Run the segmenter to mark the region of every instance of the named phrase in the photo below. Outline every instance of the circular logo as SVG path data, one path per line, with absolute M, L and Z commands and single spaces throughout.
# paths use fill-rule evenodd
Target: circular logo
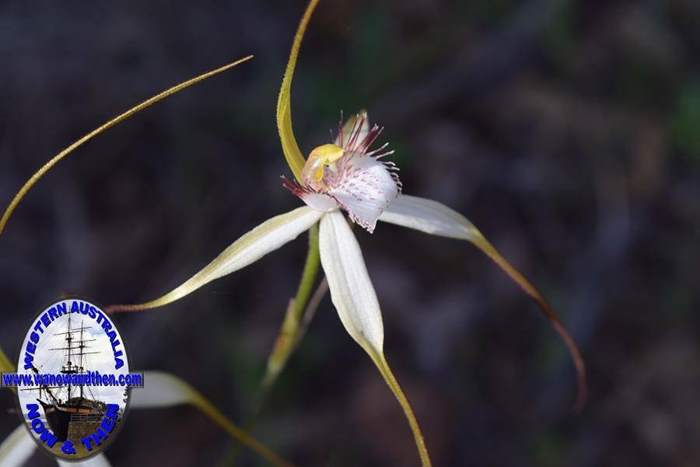
M 102 310 L 90 302 L 79 299 L 65 299 L 52 304 L 40 313 L 30 326 L 21 348 L 15 380 L 21 415 L 37 444 L 53 455 L 68 460 L 80 460 L 102 451 L 115 437 L 124 419 L 130 394 L 130 387 L 143 385 L 142 375 L 130 373 L 124 342 L 114 324 Z

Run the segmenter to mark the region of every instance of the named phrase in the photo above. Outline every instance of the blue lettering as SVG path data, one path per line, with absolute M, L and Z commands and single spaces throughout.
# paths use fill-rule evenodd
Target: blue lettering
M 105 319 L 105 317 L 100 311 L 96 309 L 97 315 L 97 316 L 96 320 L 98 324 L 102 323 L 103 319 Z
M 38 410 L 39 408 L 38 404 L 26 404 L 26 409 L 27 407 L 28 411 L 27 417 L 30 419 L 34 419 L 39 417 L 40 415 Z
M 102 422 L 101 424 L 101 428 L 107 433 L 111 433 L 113 430 L 116 424 L 115 420 L 112 420 L 114 419 L 108 417 L 104 417 Z
M 82 443 L 88 451 L 92 451 L 93 447 L 91 438 L 88 436 L 89 437 L 82 438 L 81 441 Z
M 32 429 L 38 434 L 40 434 L 47 430 L 46 429 L 42 421 L 38 418 L 34 418 L 31 423 Z
M 44 431 L 42 432 L 41 433 L 40 440 L 49 447 L 51 448 L 55 445 L 57 441 L 57 437 L 49 430 L 44 427 Z M 36 421 L 39 419 L 36 419 L 32 421 L 32 425 L 34 425 L 34 421 Z
M 119 404 L 108 404 L 107 403 L 106 408 L 105 416 L 110 417 L 116 419 L 118 415 L 119 408 Z
M 45 327 L 48 327 L 51 323 L 51 322 L 47 313 L 45 311 L 41 316 L 41 318 L 40 318 Z
M 76 451 L 72 442 L 68 440 L 67 440 L 63 442 L 61 449 L 62 452 L 67 455 L 75 455 Z
M 24 369 L 27 370 L 32 369 L 33 367 L 33 359 L 34 357 L 28 353 L 25 353 L 25 357 L 24 361 L 25 361 Z

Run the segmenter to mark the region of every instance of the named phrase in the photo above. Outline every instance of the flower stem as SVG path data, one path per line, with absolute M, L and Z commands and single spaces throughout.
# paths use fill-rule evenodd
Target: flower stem
M 297 322 L 300 322 L 304 311 L 311 295 L 320 265 L 319 241 L 319 229 L 318 225 L 314 225 L 309 231 L 309 248 L 303 271 L 301 280 L 294 301 L 294 308 L 293 313 Z
M 260 392 L 249 421 L 244 426 L 245 432 L 251 432 L 257 422 L 269 394 L 287 363 L 291 355 L 300 342 L 323 296 L 329 290 L 324 280 L 311 297 L 311 294 L 318 275 L 320 264 L 320 257 L 318 239 L 318 225 L 314 225 L 309 231 L 309 247 L 300 282 L 295 297 L 290 300 L 283 322 L 268 359 L 266 371 L 261 383 Z M 232 447 L 228 454 L 220 464 L 222 466 L 233 466 L 240 451 L 240 444 Z
M 268 359 L 266 371 L 261 384 L 263 397 L 267 394 L 286 364 L 291 354 L 298 343 L 300 326 L 320 268 L 320 258 L 318 240 L 318 225 L 314 225 L 309 231 L 309 247 L 302 275 L 296 295 L 290 302 L 282 325 L 272 351 Z

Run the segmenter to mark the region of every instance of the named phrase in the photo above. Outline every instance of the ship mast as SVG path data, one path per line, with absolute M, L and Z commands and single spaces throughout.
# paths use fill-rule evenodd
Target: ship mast
M 45 391 L 53 402 L 55 404 L 59 404 L 62 402 L 51 392 L 51 388 L 60 390 L 61 386 L 54 386 L 50 387 L 47 385 L 43 384 L 38 388 L 23 388 L 19 390 L 24 391 L 28 391 L 39 390 L 39 397 L 38 395 L 39 400 L 43 400 L 42 394 Z M 40 374 L 37 368 L 32 365 L 31 369 L 36 375 Z
M 84 352 L 84 347 L 85 347 L 83 335 L 84 327 L 84 321 L 81 321 L 80 333 L 79 348 L 80 353 L 79 354 L 79 372 L 84 372 L 83 362 Z M 80 398 L 83 399 L 83 386 L 81 383 L 80 388 Z
M 65 335 L 65 347 L 59 348 L 54 348 L 49 350 L 61 350 L 66 351 L 66 363 L 61 368 L 61 374 L 68 375 L 84 373 L 84 356 L 90 354 L 96 354 L 101 352 L 84 352 L 87 347 L 86 342 L 94 341 L 97 339 L 84 339 L 84 330 L 90 328 L 90 326 L 85 326 L 82 320 L 79 330 L 72 330 L 71 316 L 69 313 L 67 330 L 65 332 L 53 334 L 56 335 Z M 67 404 L 72 398 L 72 386 L 69 381 L 67 388 Z M 84 385 L 78 384 L 80 399 L 82 400 L 84 396 Z M 74 356 L 78 358 L 77 364 L 72 363 Z M 76 356 L 74 353 L 75 350 L 79 350 Z M 79 332 L 79 336 L 73 336 Z
M 66 337 L 67 351 L 67 368 L 62 369 L 62 373 L 67 374 L 73 373 L 72 368 L 72 343 L 73 337 L 71 331 L 71 313 L 68 316 L 68 325 Z M 71 400 L 71 390 L 72 386 L 68 383 L 67 390 L 67 402 Z

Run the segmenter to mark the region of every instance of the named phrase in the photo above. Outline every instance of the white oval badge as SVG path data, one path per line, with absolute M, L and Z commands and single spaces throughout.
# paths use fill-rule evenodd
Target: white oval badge
M 30 326 L 21 348 L 15 381 L 21 414 L 32 436 L 41 447 L 53 455 L 68 460 L 80 460 L 101 452 L 115 437 L 124 420 L 130 394 L 130 387 L 143 386 L 142 375 L 129 373 L 129 366 L 124 342 L 114 324 L 102 310 L 90 302 L 79 299 L 66 299 L 54 303 L 41 312 Z

